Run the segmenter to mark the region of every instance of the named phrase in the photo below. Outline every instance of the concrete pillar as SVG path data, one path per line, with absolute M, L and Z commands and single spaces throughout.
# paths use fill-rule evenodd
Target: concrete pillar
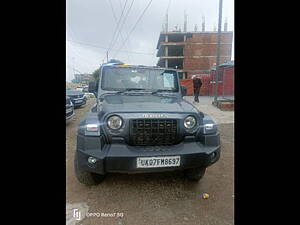
M 225 32 L 227 32 L 228 25 L 227 20 L 227 18 L 225 18 L 224 29 Z
M 168 42 L 168 35 L 165 35 L 165 42 Z
M 186 40 L 186 35 L 184 35 L 184 43 Z
M 168 56 L 168 46 L 165 46 L 165 56 Z
M 168 68 L 168 59 L 165 59 L 165 68 Z
M 227 32 L 228 27 L 228 23 L 225 23 L 224 26 L 224 31 Z

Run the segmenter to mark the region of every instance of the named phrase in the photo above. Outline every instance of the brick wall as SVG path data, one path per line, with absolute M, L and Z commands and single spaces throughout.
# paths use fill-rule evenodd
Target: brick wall
M 234 95 L 234 67 L 227 67 L 223 68 L 223 76 L 224 80 L 219 82 L 218 89 L 218 95 L 222 95 L 223 93 L 223 86 L 224 88 L 224 95 Z M 200 96 L 209 96 L 214 95 L 214 91 L 215 85 L 213 82 L 215 78 L 215 72 L 214 70 L 209 73 L 211 74 L 201 74 L 202 86 L 200 90 Z M 181 79 L 180 83 L 188 88 L 187 89 L 187 95 L 190 96 L 194 94 L 193 91 L 193 82 L 190 78 L 193 74 L 189 72 L 189 79 Z
M 191 38 L 187 38 L 186 42 L 190 42 L 207 43 L 217 43 L 218 32 L 215 33 L 205 33 L 193 34 Z M 227 32 L 229 33 L 222 33 L 221 36 L 221 43 L 230 43 L 232 42 L 232 38 L 233 34 L 232 32 Z
M 210 95 L 210 82 L 211 80 L 210 75 L 202 74 L 201 77 L 202 85 L 200 89 L 200 96 L 206 96 Z M 191 79 L 181 79 L 181 85 L 183 85 L 187 87 L 187 95 L 190 96 L 194 95 L 193 86 L 193 80 Z
M 192 34 L 192 37 L 186 39 L 186 44 L 184 50 L 184 56 L 185 56 L 183 64 L 183 70 L 208 70 L 216 63 L 217 45 L 217 41 L 218 33 L 198 33 L 196 34 Z M 221 58 L 220 59 L 220 63 L 224 63 L 226 61 L 230 61 L 231 58 L 232 44 L 222 44 L 220 51 Z M 233 32 L 223 33 L 221 35 L 221 43 L 232 43 Z
M 198 45 L 194 44 L 186 44 L 184 50 L 185 50 L 184 53 L 185 56 L 215 56 L 217 51 L 217 44 Z M 220 50 L 220 55 L 225 56 L 231 56 L 231 45 L 223 44 L 225 45 L 221 45 Z
M 224 95 L 234 95 L 234 67 L 227 67 L 223 68 L 223 80 L 221 83 L 219 80 L 218 89 L 218 95 L 222 95 L 224 92 Z M 214 83 L 210 85 L 210 92 L 212 96 L 214 93 L 215 84 Z M 215 79 L 215 70 L 213 70 L 212 72 L 211 70 L 210 77 L 213 82 Z
M 183 61 L 183 69 L 186 70 L 210 70 L 210 69 L 216 62 L 216 57 L 209 57 L 197 58 L 193 58 L 185 57 Z M 231 57 L 221 57 L 220 59 L 220 63 L 224 63 L 225 61 L 229 61 Z
M 187 96 L 192 96 L 193 94 L 193 83 L 192 79 L 181 79 L 180 81 L 180 85 L 185 86 L 187 89 Z

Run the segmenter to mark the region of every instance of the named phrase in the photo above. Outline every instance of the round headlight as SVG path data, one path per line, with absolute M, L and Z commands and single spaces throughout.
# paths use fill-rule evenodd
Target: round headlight
M 108 119 L 107 124 L 110 129 L 116 130 L 121 128 L 122 124 L 122 119 L 118 116 L 112 116 Z
M 185 118 L 184 123 L 185 128 L 190 129 L 194 127 L 195 127 L 196 123 L 196 121 L 195 117 L 191 116 L 189 116 Z

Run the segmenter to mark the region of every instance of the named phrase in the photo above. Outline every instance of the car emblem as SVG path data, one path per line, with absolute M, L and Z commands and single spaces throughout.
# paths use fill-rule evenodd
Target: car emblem
M 143 117 L 146 118 L 167 118 L 167 115 L 163 114 L 143 114 Z

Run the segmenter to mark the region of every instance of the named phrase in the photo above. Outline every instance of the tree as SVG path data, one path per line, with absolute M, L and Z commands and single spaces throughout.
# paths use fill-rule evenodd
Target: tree
M 100 68 L 96 69 L 92 74 L 92 75 L 94 78 L 96 82 L 100 79 L 99 78 Z M 116 63 L 125 64 L 121 61 L 116 59 L 110 59 L 112 60 L 108 61 L 108 63 Z
M 100 68 L 96 69 L 92 74 L 92 76 L 93 76 L 95 81 L 98 81 L 99 79 Z

